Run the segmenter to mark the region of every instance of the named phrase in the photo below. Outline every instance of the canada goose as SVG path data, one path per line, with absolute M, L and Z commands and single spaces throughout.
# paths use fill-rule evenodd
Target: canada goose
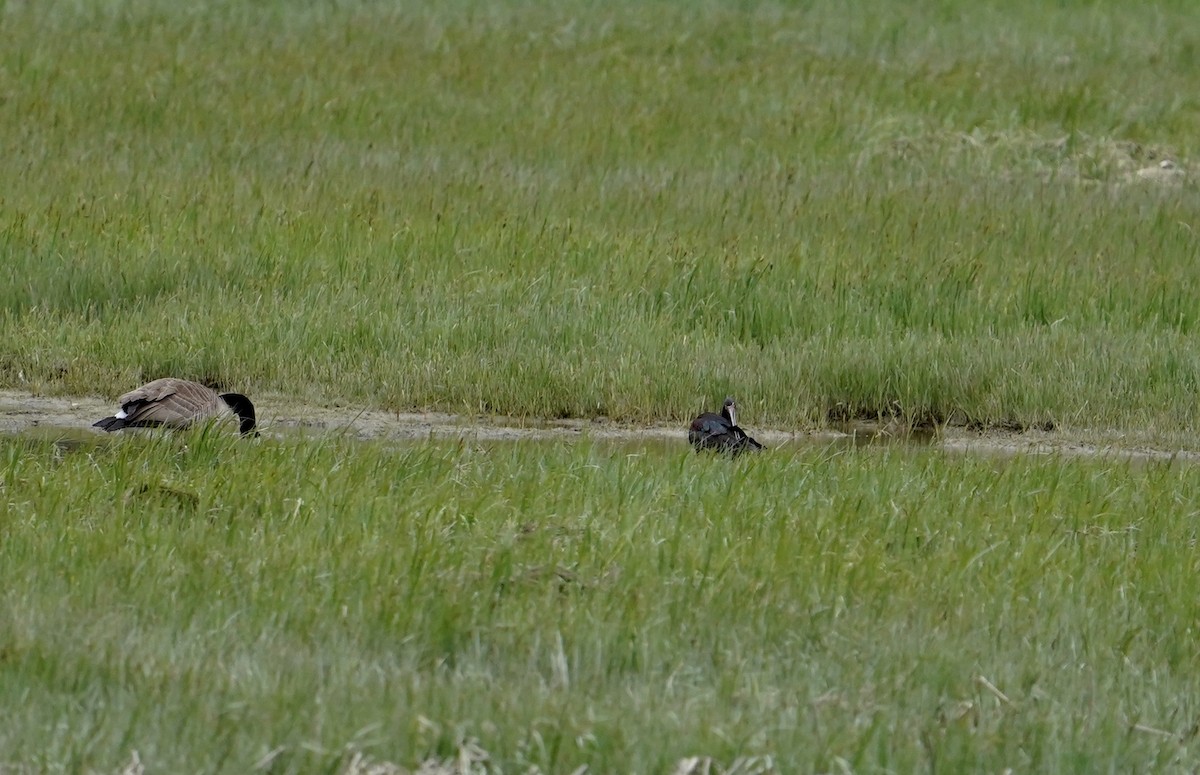
M 256 418 L 253 404 L 246 396 L 236 393 L 218 394 L 215 390 L 195 382 L 173 378 L 162 378 L 151 382 L 121 396 L 118 400 L 121 409 L 114 415 L 97 421 L 93 426 L 111 432 L 131 427 L 152 427 L 185 428 L 196 422 L 236 415 L 240 420 L 240 433 L 244 436 L 254 433 Z
M 737 425 L 736 403 L 732 397 L 727 397 L 724 402 L 720 414 L 704 413 L 698 416 L 691 424 L 688 435 L 689 441 L 696 451 L 713 450 L 727 453 L 735 456 L 748 450 L 753 451 L 764 449 L 764 446 L 751 437 Z

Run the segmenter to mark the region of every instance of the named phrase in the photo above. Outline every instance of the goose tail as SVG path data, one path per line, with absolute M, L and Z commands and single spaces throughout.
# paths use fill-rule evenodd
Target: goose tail
M 92 427 L 97 427 L 107 432 L 114 432 L 122 429 L 126 427 L 126 423 L 124 418 L 114 416 L 110 416 L 102 419 L 94 423 Z

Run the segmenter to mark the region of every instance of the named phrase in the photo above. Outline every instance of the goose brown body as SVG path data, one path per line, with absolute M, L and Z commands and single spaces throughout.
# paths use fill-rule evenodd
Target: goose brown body
M 244 395 L 233 393 L 222 394 L 200 383 L 174 378 L 162 378 L 146 384 L 119 397 L 120 410 L 113 416 L 98 421 L 94 425 L 110 432 L 132 427 L 164 427 L 180 429 L 199 422 L 237 416 L 240 421 L 240 432 L 245 435 L 253 432 L 256 420 L 253 404 Z

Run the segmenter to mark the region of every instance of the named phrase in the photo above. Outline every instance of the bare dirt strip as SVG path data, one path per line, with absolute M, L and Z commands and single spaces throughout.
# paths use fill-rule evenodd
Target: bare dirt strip
M 632 425 L 603 420 L 564 420 L 540 421 L 506 417 L 470 416 L 431 412 L 395 412 L 364 408 L 303 405 L 283 397 L 267 395 L 257 401 L 261 431 L 267 436 L 342 435 L 364 440 L 462 439 L 482 442 L 600 440 L 626 445 L 686 444 L 686 429 L 680 425 Z M 1167 449 L 1127 442 L 1119 433 L 1076 438 L 1064 432 L 978 432 L 957 428 L 911 434 L 871 422 L 843 423 L 833 428 L 796 431 L 749 426 L 751 434 L 770 447 L 855 446 L 890 444 L 985 456 L 1048 455 L 1089 456 L 1147 461 L 1200 462 L 1200 451 Z M 51 435 L 60 430 L 64 435 L 105 434 L 91 427 L 96 420 L 114 413 L 114 402 L 100 398 L 44 396 L 9 390 L 0 392 L 0 433 Z

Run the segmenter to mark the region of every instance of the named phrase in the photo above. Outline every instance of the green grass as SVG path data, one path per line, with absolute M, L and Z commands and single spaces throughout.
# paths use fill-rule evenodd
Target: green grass
M 411 768 L 471 740 L 490 754 L 490 771 L 568 772 L 587 762 L 595 772 L 666 772 L 684 756 L 771 756 L 783 771 L 916 771 L 1111 771 L 1192 769 L 1200 671 L 1194 641 L 1198 468 L 1050 458 L 980 459 L 901 449 L 796 448 L 733 463 L 676 448 L 635 453 L 609 445 L 427 443 L 394 447 L 337 440 L 245 442 L 197 433 L 175 440 L 120 439 L 65 451 L 49 441 L 1 441 L 4 592 L 0 596 L 0 752 L 39 771 L 113 771 L 136 750 L 150 771 L 242 772 L 274 750 L 273 772 L 339 771 L 354 752 Z
M 1132 171 L 1167 157 L 1191 168 L 1200 103 L 1193 90 L 1200 25 L 1188 5 L 919 3 L 908 9 L 866 0 L 854 4 L 532 3 L 211 3 L 195 8 L 145 0 L 131 3 L 8 5 L 0 32 L 4 205 L 0 214 L 0 384 L 59 393 L 119 393 L 140 381 L 170 373 L 309 400 L 520 415 L 679 420 L 733 391 L 767 424 L 810 427 L 840 404 L 854 414 L 900 411 L 909 416 L 1086 428 L 1196 432 L 1196 186 L 1128 182 Z
M 0 18 L 0 388 L 111 397 L 160 375 L 199 379 L 271 401 L 675 423 L 736 393 L 748 427 L 813 428 L 834 417 L 880 414 L 1008 427 L 1052 423 L 1069 439 L 1096 433 L 1196 447 L 1200 271 L 1196 260 L 1200 21 L 1189 2 L 1037 2 L 495 2 L 7 0 Z M 106 438 L 74 447 L 36 438 L 0 438 L 0 772 L 114 772 L 137 755 L 150 772 L 348 772 L 356 754 L 408 768 L 482 749 L 487 772 L 669 773 L 684 756 L 770 760 L 778 772 L 1069 772 L 1197 770 L 1196 530 L 1200 467 L 1051 457 L 976 459 L 916 450 L 791 448 L 740 461 L 696 457 L 678 445 L 362 443 L 339 437 L 238 440 L 197 431 L 174 439 Z M 1135 177 L 1167 158 L 1184 172 L 1175 185 Z

